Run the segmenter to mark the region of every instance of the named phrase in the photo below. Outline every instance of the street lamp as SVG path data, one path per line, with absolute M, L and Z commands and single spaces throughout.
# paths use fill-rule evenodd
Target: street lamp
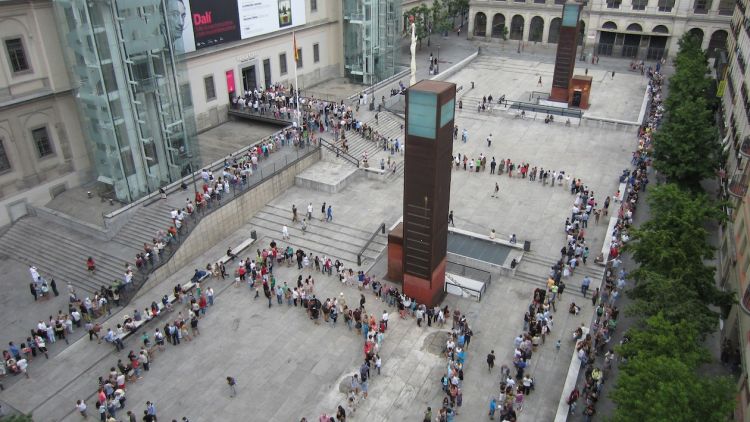
M 435 67 L 435 74 L 437 75 L 439 72 L 440 54 L 440 44 L 438 44 L 437 47 L 437 63 Z
M 193 200 L 196 200 L 197 194 L 197 186 L 195 178 L 195 174 L 194 172 L 192 158 L 193 158 L 192 154 L 188 154 L 188 161 L 189 169 L 191 176 L 193 184 L 194 190 L 194 195 Z

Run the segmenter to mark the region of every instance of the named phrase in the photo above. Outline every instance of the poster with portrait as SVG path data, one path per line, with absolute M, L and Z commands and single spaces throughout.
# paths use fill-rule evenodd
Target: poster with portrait
M 184 11 L 182 15 L 175 13 L 175 25 L 181 29 L 184 51 L 189 52 L 224 43 L 266 34 L 283 29 L 292 28 L 306 23 L 306 9 L 305 0 L 167 0 L 177 3 L 173 8 L 178 11 Z M 177 16 L 183 16 L 183 25 L 179 26 L 178 21 Z
M 189 0 L 165 0 L 167 11 L 166 21 L 169 27 L 168 32 L 174 50 L 177 54 L 196 50 L 193 32 L 193 26 L 191 22 L 191 12 Z

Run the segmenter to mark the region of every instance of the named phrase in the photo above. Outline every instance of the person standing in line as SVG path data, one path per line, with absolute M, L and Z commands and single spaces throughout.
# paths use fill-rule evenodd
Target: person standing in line
M 497 164 L 495 158 L 496 157 L 492 157 L 492 160 L 490 164 L 490 174 L 495 174 L 495 169 Z
M 227 376 L 226 378 L 230 393 L 230 397 L 235 397 L 236 395 L 236 379 L 230 376 Z
M 592 296 L 592 306 L 596 306 L 596 303 L 599 297 L 599 288 L 597 287 L 594 292 Z
M 146 411 L 149 416 L 151 416 L 153 421 L 157 422 L 156 408 L 154 403 L 147 401 L 146 404 Z

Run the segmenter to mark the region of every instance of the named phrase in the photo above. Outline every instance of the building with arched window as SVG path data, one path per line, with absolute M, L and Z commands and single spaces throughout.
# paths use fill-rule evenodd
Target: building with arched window
M 726 223 L 720 226 L 720 244 L 717 251 L 718 259 L 717 272 L 721 288 L 737 293 L 738 304 L 732 308 L 722 326 L 722 356 L 727 356 L 731 363 L 742 370 L 738 383 L 737 400 L 734 421 L 750 421 L 750 381 L 747 376 L 750 365 L 750 249 L 747 244 L 750 239 L 750 195 L 748 188 L 750 181 L 750 81 L 750 72 L 747 67 L 747 61 L 750 56 L 750 13 L 747 0 L 739 0 L 728 30 L 718 34 L 694 34 L 704 36 L 702 42 L 717 46 L 726 43 L 728 52 L 717 71 L 719 80 L 718 93 L 722 98 L 720 110 L 722 125 L 722 145 L 727 156 L 726 167 L 721 173 L 723 199 L 731 205 L 725 208 L 728 216 Z
M 725 49 L 727 32 L 736 0 L 594 0 L 584 3 L 581 15 L 582 26 L 579 41 L 581 56 L 599 55 L 630 58 L 640 60 L 655 60 L 666 56 L 671 51 L 676 51 L 679 38 L 687 31 L 700 35 L 703 48 L 713 53 L 717 49 Z M 482 39 L 493 42 L 504 42 L 498 26 L 508 26 L 507 39 L 524 46 L 530 43 L 548 45 L 557 44 L 563 0 L 471 0 L 469 15 L 469 36 L 474 39 Z

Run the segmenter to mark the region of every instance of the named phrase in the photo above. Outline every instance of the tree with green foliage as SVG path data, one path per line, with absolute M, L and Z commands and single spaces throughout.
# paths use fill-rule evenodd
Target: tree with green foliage
M 734 406 L 734 386 L 730 379 L 722 377 L 709 377 L 698 375 L 695 366 L 674 356 L 660 354 L 642 353 L 621 364 L 615 390 L 611 394 L 612 399 L 617 405 L 612 421 L 619 422 L 668 421 L 673 422 L 724 421 Z
M 706 100 L 702 97 L 698 97 L 691 100 L 682 102 L 673 109 L 668 111 L 664 123 L 653 136 L 653 146 L 654 168 L 666 176 L 668 180 L 693 189 L 700 189 L 699 182 L 714 175 L 719 165 L 721 155 L 720 146 L 717 140 L 717 132 L 713 122 L 712 112 L 708 107 Z
M 431 10 L 432 12 L 433 30 L 439 34 L 447 33 L 448 31 L 452 30 L 453 26 L 452 18 L 453 16 L 450 11 L 450 5 L 448 1 L 444 0 L 434 0 Z
M 679 50 L 674 62 L 677 69 L 674 75 L 670 76 L 669 87 L 669 95 L 664 102 L 668 111 L 674 109 L 681 103 L 692 100 L 700 96 L 705 97 L 708 93 L 711 85 L 710 74 L 707 58 L 705 52 L 701 49 L 700 42 L 694 35 L 687 33 L 679 40 Z
M 422 44 L 422 40 L 429 36 L 428 26 L 430 17 L 432 13 L 430 8 L 424 4 L 422 4 L 403 13 L 405 17 L 413 16 L 415 25 L 415 34 L 417 38 L 418 48 L 421 49 Z M 410 37 L 411 35 L 411 31 L 410 26 L 407 26 L 407 30 L 405 36 Z

